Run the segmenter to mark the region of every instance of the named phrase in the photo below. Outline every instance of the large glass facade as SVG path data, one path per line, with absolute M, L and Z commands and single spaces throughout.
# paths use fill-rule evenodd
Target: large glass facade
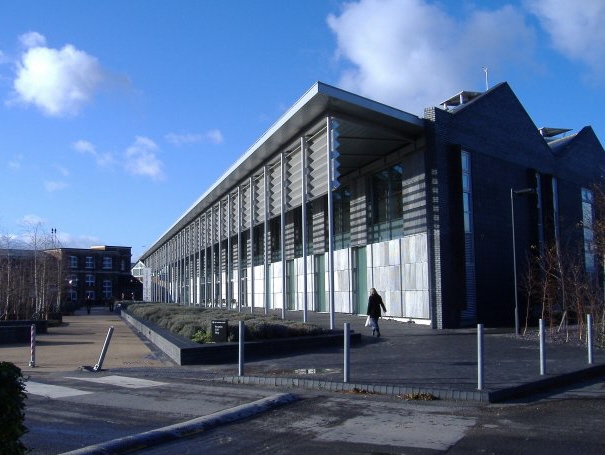
M 334 247 L 336 250 L 346 248 L 350 246 L 350 211 L 351 193 L 349 187 L 342 187 L 333 192 L 334 216 Z

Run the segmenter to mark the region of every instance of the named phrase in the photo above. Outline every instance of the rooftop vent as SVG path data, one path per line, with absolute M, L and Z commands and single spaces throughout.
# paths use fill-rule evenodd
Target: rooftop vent
M 482 94 L 481 92 L 462 91 L 441 103 L 442 108 L 447 110 L 452 109 L 467 103 Z
M 551 140 L 557 136 L 562 135 L 570 131 L 571 131 L 571 129 L 563 128 L 558 128 L 542 127 L 538 129 L 541 135 L 541 136 L 548 140 L 548 139 L 552 139 Z

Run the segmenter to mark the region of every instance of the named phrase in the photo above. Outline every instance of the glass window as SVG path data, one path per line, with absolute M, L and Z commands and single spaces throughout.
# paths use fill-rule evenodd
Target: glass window
M 595 260 L 594 227 L 593 222 L 593 195 L 592 191 L 586 188 L 582 188 L 582 208 L 583 218 L 582 222 L 583 228 L 584 245 L 585 267 L 587 272 L 592 273 L 596 271 Z
M 103 269 L 107 270 L 111 270 L 112 268 L 112 257 L 108 256 L 104 256 L 103 259 Z
M 396 165 L 391 168 L 383 170 L 371 176 L 370 187 L 371 192 L 370 197 L 371 202 L 370 207 L 370 232 L 371 240 L 375 242 L 399 238 L 403 236 L 403 212 L 402 189 L 402 179 L 403 169 L 401 165 Z
M 88 269 L 94 269 L 94 258 L 91 256 L 87 256 L 85 262 L 85 267 Z
M 462 188 L 463 194 L 462 193 L 463 212 L 464 231 L 467 235 L 472 232 L 472 202 L 471 179 L 470 160 L 469 153 L 463 150 L 461 153 Z
M 77 256 L 69 256 L 69 268 L 77 268 L 78 266 L 78 260 Z
M 94 286 L 95 280 L 95 278 L 93 274 L 86 274 L 85 279 L 86 286 Z
M 348 187 L 342 187 L 333 192 L 334 214 L 334 249 L 340 249 L 347 248 L 350 244 L 350 211 L 351 193 Z
M 112 294 L 112 281 L 110 280 L 103 280 L 103 291 L 102 289 L 103 294 L 103 298 L 107 299 L 111 298 Z

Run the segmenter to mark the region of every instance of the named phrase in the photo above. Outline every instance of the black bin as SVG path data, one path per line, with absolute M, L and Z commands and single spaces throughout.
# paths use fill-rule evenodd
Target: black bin
M 211 320 L 211 336 L 213 342 L 226 342 L 228 339 L 228 320 Z

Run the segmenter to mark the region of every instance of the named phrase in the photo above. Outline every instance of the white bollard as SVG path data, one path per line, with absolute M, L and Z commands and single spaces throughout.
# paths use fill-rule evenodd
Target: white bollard
M 477 362 L 478 368 L 477 372 L 478 382 L 478 390 L 483 390 L 484 384 L 484 374 L 483 376 L 484 371 L 483 358 L 483 324 L 477 324 Z
M 592 329 L 592 318 L 590 314 L 588 314 L 587 317 L 587 337 L 588 359 L 588 364 L 593 364 L 593 353 L 592 346 L 593 342 L 592 340 L 593 336 Z
M 238 366 L 238 376 L 244 376 L 244 346 L 245 328 L 244 321 L 239 321 L 239 343 Z
M 93 370 L 98 371 L 102 369 L 103 362 L 108 348 L 109 343 L 111 339 L 114 328 L 113 326 L 110 326 L 106 337 L 98 363 L 94 366 Z
M 540 375 L 545 375 L 545 331 L 544 320 L 540 318 L 539 323 L 539 333 L 540 355 Z
M 29 367 L 36 367 L 35 360 L 36 338 L 36 325 L 32 323 L 30 330 L 30 358 Z
M 344 367 L 343 372 L 344 370 L 344 375 L 343 382 L 348 384 L 350 377 L 350 323 L 345 322 L 344 325 Z

